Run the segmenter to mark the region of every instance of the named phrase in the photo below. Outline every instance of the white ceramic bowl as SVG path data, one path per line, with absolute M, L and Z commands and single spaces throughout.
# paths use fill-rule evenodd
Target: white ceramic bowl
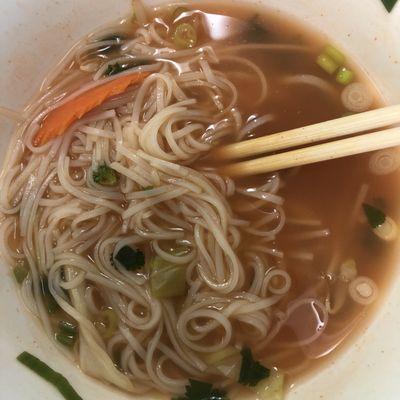
M 63 0 L 0 0 L 0 104 L 21 110 L 36 91 L 48 71 L 80 37 L 101 25 L 125 15 L 130 11 L 130 0 Z M 335 360 L 311 377 L 297 384 L 289 394 L 287 400 L 349 400 L 399 399 L 400 389 L 400 343 L 398 339 L 400 328 L 400 275 L 395 273 L 379 309 L 372 320 Z M 241 0 L 260 4 L 265 3 L 273 10 L 302 20 L 325 34 L 333 41 L 339 43 L 368 74 L 389 103 L 400 102 L 400 5 L 389 15 L 378 0 Z M 22 305 L 8 270 L 0 267 L 0 400 L 42 400 L 59 398 L 54 389 L 17 363 L 14 358 L 23 350 L 32 351 L 65 375 L 85 400 L 103 399 L 118 400 L 134 398 L 113 390 L 84 375 L 60 355 Z M 4 156 L 12 128 L 6 121 L 0 120 L 0 162 Z

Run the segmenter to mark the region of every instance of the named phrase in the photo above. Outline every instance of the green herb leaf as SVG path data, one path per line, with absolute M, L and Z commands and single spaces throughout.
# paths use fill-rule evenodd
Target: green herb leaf
M 55 371 L 46 364 L 31 354 L 27 352 L 22 352 L 17 358 L 17 360 L 31 370 L 50 383 L 55 386 L 62 395 L 66 400 L 83 400 L 73 388 L 65 377 L 59 373 Z
M 122 72 L 128 68 L 122 66 L 118 63 L 114 63 L 116 64 L 109 65 L 107 69 L 104 74 L 106 76 L 111 76 L 119 73 Z
M 138 67 L 142 65 L 146 65 L 150 63 L 146 60 L 136 60 L 128 64 L 124 64 L 122 65 L 118 63 L 113 64 L 108 66 L 107 70 L 105 71 L 104 76 L 110 76 L 115 75 L 124 71 L 128 70 L 132 68 Z
M 254 360 L 250 348 L 244 348 L 241 352 L 242 360 L 239 378 L 239 383 L 248 386 L 257 386 L 258 382 L 270 376 L 270 370 L 262 365 L 258 362 Z
M 99 184 L 103 186 L 116 186 L 118 182 L 118 176 L 116 171 L 106 165 L 102 165 L 97 168 L 97 170 L 93 172 L 93 178 L 94 182 Z
M 176 397 L 171 400 L 228 400 L 225 392 L 217 389 L 213 389 L 213 385 L 210 383 L 189 379 L 190 384 L 186 386 L 186 392 L 184 397 Z
M 364 212 L 370 225 L 373 229 L 377 228 L 385 222 L 386 216 L 381 210 L 375 207 L 368 204 L 363 204 L 363 206 Z
M 115 257 L 118 262 L 129 271 L 134 271 L 144 266 L 145 262 L 145 257 L 143 252 L 137 249 L 134 249 L 129 246 L 125 246 L 120 249 Z
M 398 0 L 381 0 L 383 4 L 388 12 L 391 12 L 395 5 L 396 5 L 397 1 Z

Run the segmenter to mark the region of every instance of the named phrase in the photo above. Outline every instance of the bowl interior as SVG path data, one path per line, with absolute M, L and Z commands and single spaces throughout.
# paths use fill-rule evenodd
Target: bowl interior
M 0 57 L 3 61 L 0 67 L 0 89 L 2 105 L 19 110 L 24 106 L 38 89 L 41 82 L 51 68 L 79 38 L 105 23 L 123 16 L 130 12 L 130 0 L 97 0 L 95 8 L 91 0 L 73 0 L 66 2 L 55 2 L 51 0 L 20 0 L 16 2 L 2 2 L 0 17 Z M 359 0 L 338 0 L 331 2 L 324 0 L 239 0 L 260 4 L 264 3 L 275 12 L 287 14 L 303 21 L 323 33 L 346 50 L 371 78 L 388 103 L 400 102 L 400 47 L 394 44 L 400 42 L 400 28 L 397 22 L 400 17 L 400 6 L 391 15 L 387 14 L 379 0 L 363 0 L 361 8 Z M 372 400 L 378 398 L 395 399 L 400 387 L 400 381 L 394 379 L 400 356 L 400 347 L 398 342 L 400 294 L 400 276 L 394 276 L 393 281 L 385 294 L 385 301 L 369 326 L 365 328 L 359 337 L 329 365 L 308 379 L 296 385 L 288 396 L 288 400 L 303 399 L 315 400 L 319 399 L 341 400 L 350 398 Z M 84 375 L 66 359 L 61 356 L 25 309 L 16 293 L 13 281 L 7 269 L 3 266 L 0 270 L 0 315 L 2 315 L 3 327 L 0 331 L 0 348 L 2 372 L 0 376 L 3 399 L 54 399 L 54 389 L 15 362 L 15 357 L 24 350 L 33 352 L 65 375 L 86 400 L 101 398 L 124 399 L 136 398 L 111 389 Z M 2 134 L 0 138 L 0 162 L 2 163 L 13 126 L 6 121 L 0 120 Z M 156 4 L 161 2 L 152 0 L 147 3 Z

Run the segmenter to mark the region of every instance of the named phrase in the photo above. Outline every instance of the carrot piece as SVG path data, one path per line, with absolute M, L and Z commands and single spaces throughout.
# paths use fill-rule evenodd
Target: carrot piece
M 100 105 L 110 98 L 124 92 L 129 86 L 140 82 L 148 76 L 148 72 L 133 73 L 135 74 L 126 75 L 84 92 L 68 102 L 53 110 L 46 116 L 42 124 L 33 141 L 34 146 L 40 146 L 45 144 L 49 141 L 58 136 L 63 135 L 68 128 L 77 120 L 96 107 Z

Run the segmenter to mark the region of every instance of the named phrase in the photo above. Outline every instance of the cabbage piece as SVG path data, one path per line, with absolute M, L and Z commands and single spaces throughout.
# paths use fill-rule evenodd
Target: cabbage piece
M 258 396 L 258 400 L 283 400 L 284 396 L 284 375 L 276 369 L 272 369 L 269 377 L 259 382 L 254 388 Z
M 91 376 L 103 380 L 107 380 L 123 390 L 130 391 L 134 389 L 132 383 L 128 377 L 119 371 L 115 366 L 112 360 L 106 351 L 100 336 L 94 326 L 90 329 L 84 324 L 80 324 L 79 335 L 79 364 L 82 371 Z M 83 283 L 76 288 L 69 290 L 70 299 L 75 309 L 89 322 L 89 314 L 84 299 L 84 286 Z M 65 277 L 67 281 L 72 280 L 75 273 L 74 269 L 70 267 L 64 267 Z

